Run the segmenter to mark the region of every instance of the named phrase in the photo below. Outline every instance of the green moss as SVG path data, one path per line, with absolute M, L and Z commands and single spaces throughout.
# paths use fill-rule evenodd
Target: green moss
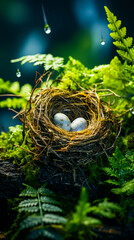
M 31 140 L 28 136 L 28 133 L 25 139 L 23 141 L 23 126 L 21 125 L 17 125 L 14 127 L 9 127 L 9 131 L 8 133 L 2 132 L 2 134 L 0 136 L 0 158 L 4 160 L 10 160 L 15 164 L 19 166 L 21 166 L 21 168 L 23 172 L 25 177 L 25 181 L 28 183 L 30 183 L 30 181 L 36 181 L 39 171 L 39 169 L 34 163 L 34 153 L 31 151 L 34 151 Z

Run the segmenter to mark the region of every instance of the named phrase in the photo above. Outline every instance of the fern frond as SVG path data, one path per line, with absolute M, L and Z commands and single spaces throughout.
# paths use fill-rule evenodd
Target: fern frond
M 133 64 L 134 64 L 134 52 L 131 47 L 132 47 L 133 39 L 134 38 L 130 37 L 124 38 L 126 37 L 126 33 L 127 31 L 126 27 L 122 27 L 121 29 L 121 20 L 117 20 L 117 18 L 105 5 L 104 7 L 107 15 L 107 19 L 109 23 L 108 26 L 111 31 L 110 36 L 117 42 L 114 42 L 114 45 L 120 49 L 118 50 L 117 51 L 119 55 L 120 55 L 122 59 Z
M 38 193 L 42 195 L 46 195 L 44 196 L 49 195 L 54 196 L 55 194 L 53 192 L 46 188 L 46 187 L 45 183 L 43 186 L 38 189 Z
M 29 198 L 20 202 L 18 206 L 18 210 L 19 212 L 23 212 L 32 213 L 32 215 L 28 216 L 26 219 L 21 222 L 20 227 L 20 231 L 25 229 L 29 229 L 29 233 L 26 238 L 27 239 L 36 239 L 43 238 L 57 239 L 57 240 L 61 239 L 60 235 L 53 231 L 53 225 L 51 224 L 64 224 L 68 221 L 64 218 L 54 214 L 56 212 L 62 212 L 61 208 L 54 205 L 54 204 L 58 204 L 60 203 L 51 197 L 54 195 L 53 192 L 46 188 L 46 184 L 43 185 L 43 186 L 36 190 L 36 189 L 28 185 L 24 184 L 27 188 L 21 192 L 20 196 L 28 197 L 26 196 L 31 197 L 31 199 Z M 50 214 L 46 214 L 46 212 L 53 212 Z
M 37 197 L 37 190 L 35 188 L 25 185 L 27 188 L 22 191 L 19 196 L 24 196 L 33 197 Z
M 20 209 L 17 211 L 22 212 L 25 211 L 23 212 L 35 213 L 39 211 L 39 207 L 37 206 L 33 206 L 31 207 L 24 207 L 18 208 Z
M 29 216 L 21 222 L 20 226 L 20 230 L 21 230 L 34 227 L 41 224 L 42 220 L 43 219 L 39 216 Z
M 67 222 L 66 218 L 56 215 L 52 214 L 46 214 L 42 217 L 44 218 L 42 219 L 44 223 L 48 223 L 59 224 L 65 224 Z
M 53 212 L 62 212 L 62 209 L 56 206 L 49 204 L 42 204 L 42 208 L 44 211 Z
M 39 239 L 42 237 L 43 237 L 45 238 L 43 239 L 48 238 L 56 240 L 62 240 L 62 239 L 59 235 L 55 235 L 57 234 L 51 232 L 51 231 L 46 230 L 42 228 L 38 228 L 40 229 L 36 229 L 29 234 L 26 239 L 26 240 L 30 240 Z
M 104 181 L 106 182 L 113 185 L 119 186 L 119 182 L 115 179 L 111 179 Z
M 50 54 L 38 54 L 34 55 L 30 55 L 24 56 L 20 58 L 11 60 L 12 63 L 19 62 L 21 62 L 21 66 L 22 65 L 28 62 L 31 63 L 35 63 L 33 64 L 34 66 L 39 65 L 43 65 L 46 71 L 47 70 L 52 69 L 58 71 L 60 71 L 58 70 L 64 66 L 63 64 L 64 60 L 64 59 L 60 57 L 54 57 Z
M 130 56 L 127 52 L 125 52 L 122 50 L 117 50 L 117 53 L 121 56 L 123 60 L 125 60 L 129 62 L 133 61 L 132 60 Z
M 21 201 L 18 206 L 19 207 L 29 207 L 36 206 L 38 203 L 38 199 L 26 199 L 28 200 Z
M 117 204 L 112 202 L 108 202 L 107 198 L 106 200 L 105 198 L 104 201 L 99 203 L 98 206 L 93 206 L 92 209 L 94 214 L 97 215 L 105 217 L 111 219 L 116 217 L 116 213 L 121 211 L 123 209 Z
M 117 20 L 115 23 L 115 27 L 113 24 L 108 24 L 109 29 L 112 31 L 116 31 L 116 28 L 120 28 L 121 24 L 121 20 Z
M 27 100 L 24 98 L 7 98 L 7 99 L 0 101 L 0 108 L 9 108 L 18 109 L 16 108 L 20 109 L 25 107 L 26 105 Z
M 59 204 L 59 202 L 54 199 L 51 198 L 47 196 L 41 196 L 41 198 L 40 198 L 42 203 L 46 203 Z
M 128 37 L 125 39 L 124 40 L 125 45 L 129 48 L 132 47 L 133 42 L 133 38 L 132 37 Z M 131 49 L 130 50 L 131 52 Z
M 124 44 L 120 41 L 116 41 L 112 43 L 117 47 L 121 49 L 125 49 L 125 48 Z
M 124 27 L 120 29 L 118 34 L 119 34 L 121 39 L 125 38 L 127 30 L 126 27 Z M 118 28 L 117 27 L 117 29 L 118 29 Z M 124 44 L 125 44 L 125 43 L 124 42 Z

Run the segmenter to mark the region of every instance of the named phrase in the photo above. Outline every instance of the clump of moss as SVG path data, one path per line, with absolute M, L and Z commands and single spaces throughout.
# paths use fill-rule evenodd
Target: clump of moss
M 23 139 L 23 126 L 21 125 L 16 125 L 15 127 L 11 126 L 10 128 L 9 126 L 9 132 L 5 133 L 4 131 L 0 136 L 0 158 L 3 160 L 9 160 L 11 161 L 18 166 L 20 166 L 27 182 L 30 182 L 32 178 L 34 180 L 35 180 L 39 172 L 39 168 L 36 166 L 35 165 L 33 159 L 33 154 L 32 150 L 33 150 L 32 144 L 30 138 L 28 138 L 28 132 L 25 139 Z

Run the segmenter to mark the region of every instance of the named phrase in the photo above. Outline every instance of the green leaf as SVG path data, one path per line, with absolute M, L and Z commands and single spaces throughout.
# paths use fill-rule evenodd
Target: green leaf
M 116 217 L 116 213 L 119 212 L 121 212 L 122 208 L 117 204 L 112 202 L 108 202 L 107 198 L 106 200 L 105 198 L 104 201 L 99 203 L 97 206 L 93 206 L 92 208 L 93 214 L 108 218 L 110 218 L 111 219 Z
M 38 206 L 34 206 L 30 207 L 31 206 L 27 207 L 26 206 L 19 208 L 19 210 L 17 211 L 21 212 L 25 211 L 23 212 L 35 213 L 39 211 L 39 207 Z
M 67 222 L 66 218 L 56 215 L 52 214 L 46 214 L 42 217 L 44 218 L 42 219 L 44 223 L 48 223 L 59 224 L 65 224 Z
M 47 238 L 58 240 L 62 240 L 60 236 L 55 234 L 48 230 L 46 230 L 42 228 L 40 229 L 36 229 L 29 234 L 26 239 L 27 240 L 41 239 L 41 237 L 44 237 L 44 239 Z
M 119 32 L 122 38 L 125 38 L 126 34 L 126 27 L 124 27 L 120 29 Z
M 134 193 L 134 179 L 131 180 L 125 183 L 121 189 L 121 192 L 126 194 L 127 195 L 133 195 Z
M 37 54 L 35 55 L 30 55 L 24 56 L 20 58 L 11 60 L 12 63 L 19 62 L 21 62 L 21 66 L 22 65 L 28 62 L 31 63 L 35 63 L 33 64 L 34 66 L 39 65 L 43 65 L 46 71 L 52 69 L 58 71 L 65 66 L 63 65 L 64 59 L 60 57 L 54 57 L 50 54 Z
M 116 32 L 112 32 L 111 34 L 110 32 L 110 36 L 114 39 L 117 40 L 121 40 L 121 36 Z
M 117 50 L 117 52 L 122 58 L 123 59 L 129 62 L 133 61 L 132 60 L 130 56 L 127 52 L 125 52 L 122 50 Z
M 126 37 L 126 27 L 119 28 L 121 27 L 121 21 L 116 19 L 118 18 L 105 6 L 105 8 L 104 6 L 107 15 L 107 19 L 109 22 L 108 26 L 112 32 L 110 34 L 111 37 L 115 40 L 114 45 L 120 50 L 117 50 L 117 51 L 119 55 L 122 59 L 131 63 L 134 64 L 134 53 L 132 45 L 133 41 L 133 38 L 131 37 L 124 38 Z
M 28 216 L 26 219 L 21 222 L 20 226 L 20 230 L 21 230 L 34 227 L 41 224 L 42 220 L 43 219 L 39 216 Z
M 117 47 L 121 49 L 126 49 L 125 45 L 120 41 L 116 41 L 112 43 Z
M 33 197 L 37 197 L 37 190 L 36 189 L 25 184 L 24 184 L 27 188 L 22 191 L 19 196 L 24 196 Z
M 53 212 L 62 212 L 62 209 L 56 206 L 49 204 L 42 204 L 42 208 L 44 211 Z
M 28 207 L 37 206 L 38 202 L 38 199 L 26 199 L 28 200 L 21 201 L 18 206 L 21 207 Z
M 42 187 L 38 189 L 38 193 L 40 193 L 42 195 L 49 195 L 54 196 L 55 194 L 53 192 L 46 188 L 46 185 L 43 185 Z
M 40 200 L 41 198 L 41 202 L 46 203 L 59 204 L 59 202 L 54 199 L 51 198 L 47 196 L 41 196 Z

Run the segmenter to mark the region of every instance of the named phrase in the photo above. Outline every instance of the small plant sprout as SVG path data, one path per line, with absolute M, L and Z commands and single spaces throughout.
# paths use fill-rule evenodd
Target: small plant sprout
M 46 34 L 50 34 L 51 33 L 51 29 L 49 25 L 48 24 L 45 12 L 43 5 L 42 4 L 42 9 L 44 22 L 44 31 Z
M 18 78 L 21 77 L 21 73 L 19 69 L 17 69 L 16 74 L 16 75 Z

